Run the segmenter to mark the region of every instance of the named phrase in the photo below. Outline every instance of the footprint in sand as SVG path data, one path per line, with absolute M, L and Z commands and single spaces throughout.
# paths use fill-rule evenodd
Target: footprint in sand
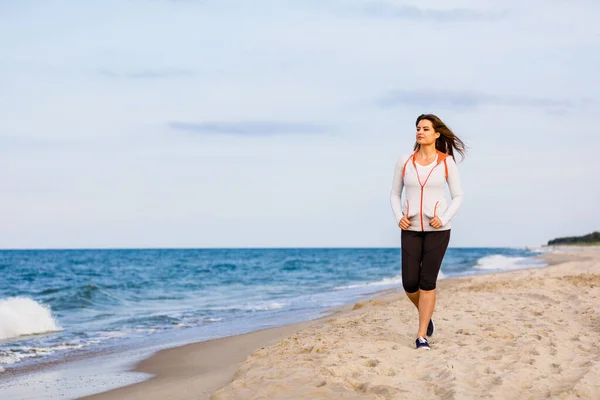
M 378 360 L 374 359 L 370 359 L 365 362 L 365 366 L 370 367 L 375 367 L 381 362 Z
M 489 361 L 497 361 L 502 360 L 503 356 L 502 354 L 495 354 L 497 355 L 492 355 L 484 357 L 484 360 Z
M 560 365 L 561 364 L 553 363 L 551 365 L 553 372 L 558 374 L 562 372 L 562 369 Z

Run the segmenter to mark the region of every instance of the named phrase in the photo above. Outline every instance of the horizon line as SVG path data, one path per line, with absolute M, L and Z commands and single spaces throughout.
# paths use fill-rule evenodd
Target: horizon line
M 258 246 L 256 247 L 252 246 L 242 247 L 238 246 L 234 247 L 188 247 L 183 247 L 70 247 L 34 247 L 12 248 L 0 248 L 0 252 L 5 251 L 101 251 L 130 250 L 293 250 L 344 249 L 400 249 L 402 246 L 278 246 L 274 247 Z M 479 246 L 450 246 L 447 248 L 462 249 L 505 248 L 524 248 L 549 247 L 552 245 L 544 244 L 537 244 L 535 245 L 525 245 L 515 246 L 501 245 Z

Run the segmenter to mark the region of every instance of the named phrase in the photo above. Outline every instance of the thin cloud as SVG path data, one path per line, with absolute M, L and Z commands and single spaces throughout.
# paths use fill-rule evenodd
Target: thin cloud
M 485 21 L 505 19 L 508 15 L 507 11 L 485 11 L 477 9 L 467 8 L 453 8 L 443 9 L 425 8 L 407 4 L 395 4 L 383 1 L 368 1 L 360 0 L 353 3 L 347 0 L 327 1 L 318 0 L 305 2 L 309 7 L 315 7 L 322 10 L 323 8 L 336 15 L 361 15 L 369 17 L 399 19 L 423 21 L 448 22 Z M 153 0 L 170 3 L 215 5 L 220 3 L 207 0 Z
M 472 92 L 448 91 L 404 91 L 400 90 L 389 93 L 377 101 L 378 106 L 384 108 L 400 106 L 411 106 L 423 108 L 428 107 L 454 109 L 472 109 L 484 106 L 525 107 L 536 108 L 561 112 L 566 112 L 574 107 L 573 101 L 565 100 L 560 100 L 548 98 L 513 95 L 497 95 Z
M 371 17 L 400 19 L 421 21 L 454 22 L 481 21 L 499 20 L 507 17 L 508 13 L 504 11 L 484 11 L 476 9 L 464 8 L 437 9 L 429 8 L 425 8 L 403 4 L 392 4 L 387 2 L 375 1 L 362 4 L 356 4 L 353 6 L 339 6 L 353 13 L 359 13 Z
M 311 123 L 299 122 L 263 121 L 247 121 L 245 122 L 204 122 L 200 123 L 180 122 L 169 122 L 169 127 L 175 130 L 206 134 L 225 134 L 248 135 L 275 135 L 296 134 L 300 133 L 307 134 L 315 134 L 328 132 L 330 129 L 325 126 Z
M 81 140 L 69 139 L 52 139 L 33 137 L 2 136 L 1 136 L 0 137 L 0 151 L 3 150 L 7 151 L 14 150 L 46 149 L 48 150 L 70 148 L 80 148 L 90 143 Z
M 149 70 L 144 70 L 129 72 L 119 72 L 107 70 L 104 70 L 100 72 L 102 75 L 113 78 L 145 79 L 159 79 L 168 78 L 183 77 L 187 77 L 195 75 L 195 72 L 191 70 L 181 69 L 147 69 Z
M 204 4 L 210 2 L 207 0 L 152 0 L 158 2 L 177 3 L 197 3 Z

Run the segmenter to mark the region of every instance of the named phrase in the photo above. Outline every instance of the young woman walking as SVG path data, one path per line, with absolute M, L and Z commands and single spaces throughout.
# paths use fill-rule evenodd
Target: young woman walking
M 401 229 L 402 267 L 402 283 L 407 296 L 419 311 L 419 325 L 416 342 L 416 349 L 430 349 L 427 337 L 432 336 L 435 330 L 435 325 L 432 317 L 436 301 L 436 284 L 442 261 L 449 243 L 452 219 L 460 208 L 463 198 L 459 174 L 454 157 L 455 150 L 464 157 L 466 152 L 464 143 L 434 114 L 422 114 L 416 120 L 416 141 L 412 155 L 400 157 L 396 164 L 391 193 L 391 206 L 398 225 Z M 446 199 L 445 187 L 448 186 L 451 198 L 450 203 Z M 402 193 L 404 188 L 405 195 L 403 200 Z

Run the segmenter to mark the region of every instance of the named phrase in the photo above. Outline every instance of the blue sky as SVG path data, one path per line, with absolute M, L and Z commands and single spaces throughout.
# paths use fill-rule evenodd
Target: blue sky
M 396 157 L 409 152 L 414 142 L 414 119 L 423 112 L 437 113 L 470 147 L 469 157 L 460 166 L 466 201 L 453 224 L 452 246 L 515 246 L 540 244 L 558 236 L 582 234 L 600 229 L 600 168 L 597 112 L 600 99 L 600 29 L 594 16 L 600 15 L 600 3 L 592 1 L 441 1 L 261 0 L 252 2 L 227 0 L 0 1 L 0 248 L 159 247 L 399 246 L 399 235 L 388 200 Z

